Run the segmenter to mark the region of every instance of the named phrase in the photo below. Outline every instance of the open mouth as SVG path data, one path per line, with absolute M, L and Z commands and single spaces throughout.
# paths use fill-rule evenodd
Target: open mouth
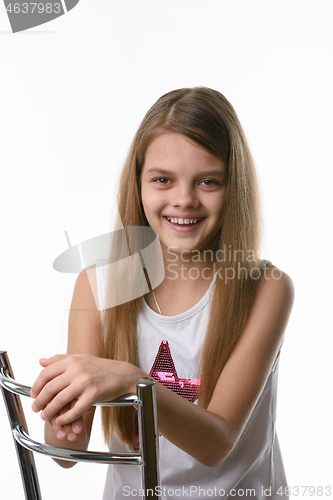
M 177 225 L 181 225 L 183 226 L 187 225 L 187 226 L 191 225 L 195 225 L 202 221 L 205 217 L 203 217 L 199 219 L 179 218 L 175 218 L 164 216 L 164 218 L 168 220 L 171 224 Z

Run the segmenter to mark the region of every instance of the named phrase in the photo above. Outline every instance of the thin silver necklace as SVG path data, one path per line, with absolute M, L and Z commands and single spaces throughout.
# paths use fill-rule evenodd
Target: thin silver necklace
M 163 315 L 158 303 L 155 295 L 154 290 L 152 290 L 153 296 L 155 300 L 155 302 L 159 312 L 159 314 Z

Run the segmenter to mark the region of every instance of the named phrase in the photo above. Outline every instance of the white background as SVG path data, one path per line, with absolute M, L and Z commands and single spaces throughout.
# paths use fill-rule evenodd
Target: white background
M 202 85 L 220 90 L 233 104 L 245 129 L 256 163 L 260 179 L 265 220 L 265 240 L 263 254 L 292 277 L 296 290 L 296 302 L 286 335 L 281 359 L 277 424 L 289 485 L 332 486 L 331 463 L 332 437 L 332 315 L 331 219 L 332 211 L 332 39 L 333 3 L 328 0 L 251 0 L 205 0 L 132 0 L 92 1 L 82 0 L 73 10 L 56 20 L 26 32 L 12 34 L 4 7 L 0 5 L 1 114 L 0 119 L 1 169 L 1 308 L 0 349 L 7 350 L 17 379 L 31 385 L 39 372 L 38 358 L 65 351 L 69 303 L 76 276 L 61 274 L 53 270 L 45 235 L 45 224 L 49 215 L 66 203 L 114 186 L 132 137 L 144 114 L 160 95 L 175 88 Z M 46 457 L 35 456 L 45 500 L 101 498 L 106 465 L 79 465 L 70 470 L 63 470 Z M 18 500 L 24 497 L 4 405 L 0 401 L 0 471 L 1 497 Z M 30 400 L 24 402 L 31 435 L 42 438 L 42 421 L 29 410 Z M 98 422 L 94 430 L 91 449 L 103 449 Z

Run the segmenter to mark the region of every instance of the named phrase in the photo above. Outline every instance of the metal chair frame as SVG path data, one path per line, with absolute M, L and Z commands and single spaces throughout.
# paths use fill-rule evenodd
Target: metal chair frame
M 126 395 L 115 400 L 96 404 L 96 406 L 135 406 L 138 410 L 139 434 L 140 451 L 131 453 L 120 453 L 71 450 L 56 447 L 35 441 L 30 438 L 20 398 L 20 394 L 30 397 L 30 387 L 26 386 L 15 381 L 6 350 L 0 352 L 0 382 L 18 458 L 26 500 L 42 500 L 38 477 L 34 459 L 33 452 L 37 452 L 58 459 L 79 462 L 90 462 L 108 464 L 140 465 L 142 469 L 142 488 L 146 494 L 144 498 L 157 499 L 158 486 L 160 486 L 159 465 L 158 437 L 156 407 L 155 383 L 153 379 L 147 377 L 137 380 L 137 395 Z

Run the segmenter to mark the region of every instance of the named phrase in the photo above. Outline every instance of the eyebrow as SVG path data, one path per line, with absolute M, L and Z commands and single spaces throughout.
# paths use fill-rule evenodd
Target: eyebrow
M 147 170 L 147 174 L 151 173 L 155 173 L 165 175 L 172 175 L 175 173 L 173 172 L 168 170 L 155 167 L 154 167 Z M 206 171 L 201 173 L 200 175 L 211 176 L 222 176 L 226 175 L 226 172 L 224 171 L 217 170 L 214 170 L 210 171 Z

